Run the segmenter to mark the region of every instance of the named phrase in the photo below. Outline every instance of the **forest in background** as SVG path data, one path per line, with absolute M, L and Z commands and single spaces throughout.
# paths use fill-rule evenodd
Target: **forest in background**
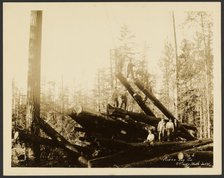
M 29 61 L 28 82 L 28 88 L 26 92 L 18 87 L 18 81 L 12 80 L 12 140 L 16 140 L 15 135 L 18 130 L 30 130 L 33 135 L 39 135 L 41 139 L 45 138 L 49 138 L 45 132 L 49 129 L 50 134 L 57 132 L 71 144 L 79 145 L 83 146 L 79 139 L 80 135 L 75 129 L 77 127 L 81 129 L 79 124 L 66 114 L 80 106 L 84 106 L 92 111 L 106 115 L 108 103 L 112 105 L 112 97 L 114 90 L 118 90 L 119 96 L 127 90 L 118 79 L 115 74 L 122 73 L 126 78 L 128 61 L 131 59 L 134 65 L 134 74 L 143 84 L 145 88 L 149 89 L 174 116 L 182 123 L 193 125 L 197 128 L 197 139 L 213 139 L 213 112 L 214 108 L 213 89 L 213 38 L 212 29 L 213 25 L 211 15 L 205 11 L 200 12 L 187 12 L 185 20 L 177 30 L 183 33 L 189 32 L 193 33 L 182 39 L 179 45 L 176 41 L 176 30 L 174 14 L 172 15 L 174 33 L 172 35 L 174 39 L 174 43 L 168 40 L 164 40 L 163 52 L 158 63 L 162 72 L 162 83 L 158 82 L 156 75 L 149 71 L 150 59 L 148 55 L 148 46 L 150 45 L 143 41 L 143 48 L 138 50 L 136 47 L 135 39 L 138 34 L 133 34 L 131 30 L 125 25 L 121 26 L 120 33 L 117 39 L 119 45 L 115 48 L 108 49 L 108 54 L 110 57 L 110 65 L 104 68 L 100 68 L 95 77 L 95 84 L 91 90 L 74 84 L 71 88 L 73 80 L 69 86 L 63 82 L 63 76 L 59 81 L 48 81 L 44 79 L 39 79 L 36 71 L 32 70 L 31 66 L 36 66 L 35 70 L 42 67 L 38 61 L 32 60 L 32 56 L 39 55 L 38 50 L 32 54 L 32 50 L 35 46 L 30 45 L 31 49 Z M 46 157 L 50 160 L 52 160 L 51 164 L 55 166 L 54 160 L 63 157 L 64 153 L 61 149 L 53 149 L 41 145 L 33 148 L 34 152 L 41 154 L 37 157 Z M 143 113 L 141 109 L 130 94 L 128 97 L 127 111 L 131 111 L 137 113 Z M 151 100 L 146 100 L 146 105 L 150 108 L 157 118 L 164 118 L 164 114 L 154 105 Z M 37 110 L 40 114 L 40 118 L 45 120 L 55 131 L 53 131 L 44 124 L 45 133 L 38 128 L 38 116 L 34 115 Z M 13 142 L 12 149 L 12 163 L 16 165 L 18 161 L 15 155 L 17 148 L 19 144 Z M 39 44 L 31 40 L 37 40 L 32 35 L 32 27 L 30 44 Z M 133 78 L 127 77 L 128 83 L 133 83 Z M 35 94 L 41 96 L 36 100 L 32 99 Z M 144 98 L 143 93 L 139 92 L 137 94 Z M 69 164 L 66 156 L 64 164 Z M 26 151 L 31 148 L 28 143 Z M 134 90 L 137 91 L 137 86 L 133 86 Z M 40 80 L 40 87 L 36 82 Z M 25 145 L 20 145 L 23 149 Z
M 70 87 L 63 84 L 63 77 L 60 82 L 41 80 L 41 108 L 40 110 L 41 116 L 48 117 L 48 115 L 63 115 L 69 109 L 77 105 L 83 105 L 96 111 L 105 112 L 107 104 L 111 102 L 111 96 L 116 86 L 121 94 L 125 90 L 115 77 L 118 67 L 126 77 L 127 69 L 127 65 L 129 58 L 133 59 L 135 73 L 138 78 L 145 83 L 167 108 L 183 122 L 193 124 L 198 128 L 198 138 L 212 138 L 213 132 L 213 108 L 214 104 L 213 95 L 213 58 L 212 43 L 213 39 L 212 28 L 213 23 L 210 14 L 206 12 L 187 12 L 185 21 L 178 30 L 187 31 L 194 29 L 192 38 L 184 38 L 181 43 L 177 46 L 170 41 L 166 40 L 164 42 L 162 58 L 158 62 L 163 72 L 162 77 L 162 82 L 159 92 L 156 86 L 158 84 L 155 75 L 148 70 L 148 66 L 153 59 L 148 59 L 147 52 L 149 44 L 143 42 L 145 47 L 140 51 L 136 51 L 135 44 L 135 36 L 126 25 L 122 26 L 120 32 L 118 39 L 119 47 L 109 50 L 110 60 L 110 65 L 106 68 L 101 68 L 96 75 L 95 84 L 94 88 L 90 91 L 84 88 L 78 86 Z M 12 127 L 25 127 L 26 105 L 26 93 L 16 86 L 18 81 L 13 80 L 12 86 L 13 90 L 12 103 Z M 128 110 L 141 112 L 140 108 L 135 104 L 131 96 L 128 96 Z M 158 117 L 162 117 L 161 113 L 147 100 L 148 105 L 151 107 Z

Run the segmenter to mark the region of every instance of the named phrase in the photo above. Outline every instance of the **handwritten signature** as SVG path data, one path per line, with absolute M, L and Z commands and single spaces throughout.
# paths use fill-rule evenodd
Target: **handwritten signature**
M 212 165 L 212 163 L 211 162 L 195 161 L 191 158 L 193 157 L 188 157 L 181 159 L 174 158 L 170 158 L 165 156 L 162 160 L 162 161 L 169 162 L 176 162 L 176 165 L 179 166 L 189 167 L 192 166 L 202 166 L 211 167 Z

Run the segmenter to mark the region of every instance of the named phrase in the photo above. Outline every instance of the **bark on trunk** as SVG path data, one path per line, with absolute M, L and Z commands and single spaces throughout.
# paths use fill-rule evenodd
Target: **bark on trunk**
M 31 11 L 31 17 L 29 46 L 28 75 L 27 96 L 27 105 L 26 124 L 26 128 L 28 133 L 38 136 L 40 132 L 39 126 L 40 108 L 40 76 L 41 46 L 41 42 L 42 20 L 42 11 Z M 34 155 L 35 160 L 36 158 L 37 163 L 39 162 L 40 152 L 40 148 L 38 144 L 31 144 L 31 148 L 32 148 Z M 26 158 L 31 159 L 30 155 L 26 152 Z

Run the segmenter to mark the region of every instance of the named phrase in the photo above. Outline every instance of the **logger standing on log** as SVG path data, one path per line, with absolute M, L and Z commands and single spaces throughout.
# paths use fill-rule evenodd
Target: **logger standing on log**
M 161 141 L 163 140 L 165 133 L 165 122 L 163 118 L 162 118 L 160 122 L 158 124 L 157 128 L 158 136 L 158 140 Z
M 121 96 L 121 103 L 120 108 L 123 108 L 123 104 L 124 106 L 124 110 L 126 110 L 127 106 L 127 93 L 128 92 L 124 91 Z
M 115 107 L 119 107 L 118 94 L 117 87 L 115 87 L 115 89 L 112 95 L 113 106 Z
M 166 129 L 167 137 L 167 141 L 170 141 L 172 139 L 174 132 L 174 124 L 170 118 L 169 122 L 166 123 Z
M 132 59 L 129 59 L 129 62 L 127 66 L 127 78 L 128 78 L 130 74 L 133 80 L 134 78 L 134 70 L 133 72 L 134 64 L 132 63 Z

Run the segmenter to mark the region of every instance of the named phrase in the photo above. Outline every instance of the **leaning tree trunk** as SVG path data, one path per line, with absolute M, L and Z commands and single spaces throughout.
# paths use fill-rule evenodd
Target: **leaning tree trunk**
M 132 87 L 128 82 L 126 78 L 120 73 L 116 75 L 117 77 L 120 81 L 125 87 L 133 98 L 144 112 L 148 115 L 153 116 L 155 117 L 154 113 L 152 111 L 144 102 L 140 95 L 136 93 Z
M 31 11 L 30 37 L 29 42 L 29 59 L 28 78 L 27 99 L 27 107 L 26 124 L 26 128 L 27 132 L 36 136 L 38 136 L 40 132 L 39 126 L 40 108 L 40 72 L 41 50 L 41 40 L 42 18 L 42 11 Z M 32 148 L 34 155 L 34 159 L 35 157 L 38 162 L 40 155 L 40 147 L 39 145 L 34 143 L 35 144 L 31 144 L 31 150 Z M 32 158 L 30 154 L 26 150 L 26 156 L 28 159 Z

